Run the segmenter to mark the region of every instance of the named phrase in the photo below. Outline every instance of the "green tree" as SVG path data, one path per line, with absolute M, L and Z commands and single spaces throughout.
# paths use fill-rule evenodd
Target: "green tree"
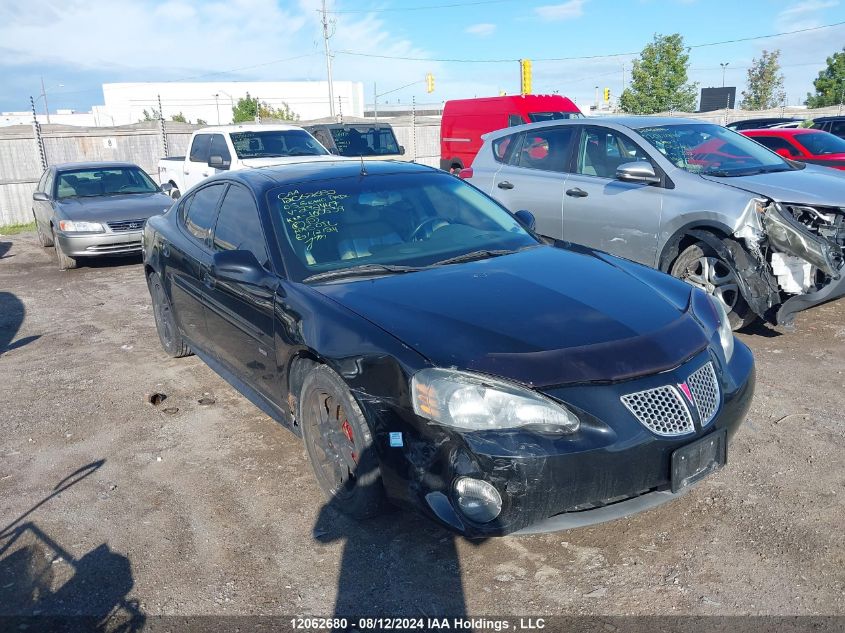
M 664 36 L 655 34 L 652 42 L 645 46 L 638 59 L 633 61 L 630 86 L 624 90 L 620 98 L 620 106 L 623 111 L 638 114 L 650 114 L 667 111 L 679 111 L 690 112 L 696 109 L 697 84 L 688 82 L 689 56 L 686 52 L 682 36 L 678 34 Z
M 815 95 L 808 93 L 806 105 L 811 108 L 816 108 L 845 103 L 845 46 L 841 52 L 837 52 L 832 56 L 827 58 L 827 67 L 819 72 L 818 76 L 814 81 Z
M 785 102 L 786 96 L 784 89 L 784 77 L 782 73 L 779 60 L 780 56 L 780 50 L 769 51 L 763 50 L 760 58 L 754 58 L 747 72 L 747 90 L 742 92 L 741 108 L 748 110 L 759 110 L 777 107 Z
M 201 118 L 198 118 L 197 121 L 197 125 L 204 126 L 208 126 L 207 121 Z
M 186 118 L 181 111 L 179 113 L 171 116 L 171 120 L 174 122 L 186 123 L 190 123 L 189 122 Z
M 241 98 L 233 108 L 233 123 L 254 121 L 258 112 L 262 120 L 269 119 L 293 121 L 299 120 L 299 115 L 294 112 L 289 108 L 288 104 L 283 102 L 280 108 L 275 108 L 264 102 L 260 102 L 247 93 L 245 97 Z
M 149 113 L 145 108 L 142 112 L 144 118 L 140 121 L 157 121 L 160 119 L 160 115 L 159 111 L 154 108 L 153 107 Z

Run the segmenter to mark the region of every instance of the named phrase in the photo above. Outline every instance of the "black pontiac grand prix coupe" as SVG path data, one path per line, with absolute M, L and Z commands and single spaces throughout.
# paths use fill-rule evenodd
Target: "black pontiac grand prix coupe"
M 721 304 L 681 281 L 628 261 L 564 243 L 549 245 L 534 237 L 530 212 L 511 214 L 477 189 L 443 172 L 413 164 L 353 161 L 303 164 L 219 174 L 191 190 L 164 215 L 150 219 L 144 231 L 144 259 L 160 341 L 172 357 L 194 352 L 259 407 L 303 438 L 318 481 L 335 506 L 359 518 L 377 513 L 386 501 L 416 509 L 468 537 L 557 530 L 617 518 L 673 499 L 726 462 L 728 442 L 748 412 L 754 385 L 754 361 L 747 347 L 734 339 Z

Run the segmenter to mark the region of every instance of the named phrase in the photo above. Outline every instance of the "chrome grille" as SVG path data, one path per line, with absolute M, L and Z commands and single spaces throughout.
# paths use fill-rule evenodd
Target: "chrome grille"
M 656 434 L 663 436 L 677 436 L 694 432 L 693 422 L 689 411 L 677 389 L 672 386 L 662 386 L 656 388 L 621 396 L 621 401 L 644 426 Z
M 687 381 L 693 396 L 703 426 L 707 425 L 715 416 L 720 404 L 720 391 L 718 381 L 712 363 L 709 362 L 689 376 Z
M 145 219 L 133 219 L 135 220 L 130 220 L 110 222 L 107 223 L 112 232 L 124 232 L 142 230 L 146 221 Z

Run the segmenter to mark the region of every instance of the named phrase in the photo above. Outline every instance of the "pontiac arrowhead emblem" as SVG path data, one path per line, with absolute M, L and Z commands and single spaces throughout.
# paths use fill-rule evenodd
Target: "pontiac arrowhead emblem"
M 686 382 L 684 382 L 677 385 L 686 397 L 690 404 L 693 404 L 693 398 L 689 387 Z

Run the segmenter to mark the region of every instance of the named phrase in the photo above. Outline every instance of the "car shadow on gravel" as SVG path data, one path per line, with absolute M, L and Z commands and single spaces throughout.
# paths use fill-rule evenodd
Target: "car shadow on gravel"
M 140 253 L 136 255 L 105 257 L 77 258 L 78 268 L 100 269 L 105 268 L 118 268 L 138 265 L 142 263 L 142 257 Z
M 322 507 L 314 526 L 313 537 L 319 543 L 343 542 L 343 550 L 338 575 L 334 617 L 347 619 L 350 623 L 348 630 L 358 630 L 353 622 L 366 617 L 440 618 L 466 617 L 467 612 L 456 542 L 460 537 L 447 531 L 428 519 L 410 511 L 391 508 L 374 518 L 359 520 L 346 515 L 339 509 L 340 503 L 333 499 Z M 465 541 L 474 546 L 482 544 L 481 539 Z
M 146 619 L 136 602 L 126 598 L 134 583 L 129 558 L 112 551 L 104 542 L 78 558 L 53 539 L 35 522 L 24 520 L 52 499 L 97 471 L 106 460 L 98 460 L 80 468 L 57 484 L 51 493 L 0 531 L 0 630 L 52 631 L 140 631 Z
M 40 335 L 29 336 L 13 341 L 24 320 L 26 312 L 24 305 L 15 294 L 0 290 L 0 356 L 7 352 L 21 347 L 38 339 Z

